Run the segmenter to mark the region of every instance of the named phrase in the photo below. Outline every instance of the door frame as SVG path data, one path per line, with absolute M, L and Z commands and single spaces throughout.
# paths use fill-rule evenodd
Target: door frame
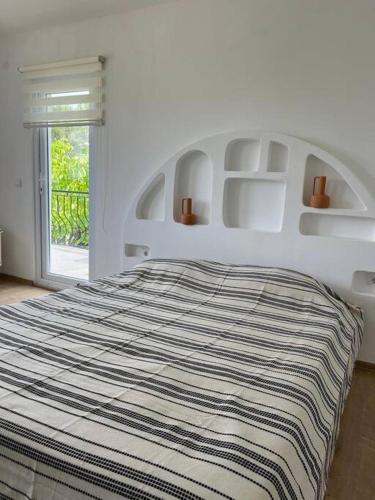
M 55 290 L 59 290 L 76 286 L 78 283 L 87 281 L 44 272 L 49 268 L 49 253 L 47 250 L 49 243 L 49 239 L 47 234 L 43 234 L 43 223 L 49 210 L 48 202 L 46 197 L 42 203 L 41 189 L 48 189 L 48 180 L 42 174 L 47 171 L 49 158 L 48 145 L 48 128 L 36 128 L 33 135 L 34 153 L 34 202 L 35 224 L 35 277 L 34 281 L 36 285 Z M 89 194 L 90 213 L 89 228 L 89 280 L 93 279 L 95 275 L 94 267 L 95 259 L 95 199 L 96 177 L 97 127 L 90 126 L 89 129 L 89 177 L 90 181 Z

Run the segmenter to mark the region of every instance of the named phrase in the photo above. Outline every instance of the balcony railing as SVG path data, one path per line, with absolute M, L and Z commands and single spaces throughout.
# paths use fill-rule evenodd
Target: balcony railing
M 89 243 L 89 193 L 85 192 L 56 190 L 52 190 L 51 197 L 51 243 L 59 245 L 67 245 L 76 247 L 87 248 Z

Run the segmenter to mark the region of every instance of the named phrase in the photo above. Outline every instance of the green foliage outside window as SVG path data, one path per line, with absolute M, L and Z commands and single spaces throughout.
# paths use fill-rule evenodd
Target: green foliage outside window
M 51 239 L 54 244 L 87 247 L 89 242 L 89 200 L 88 196 L 89 188 L 89 131 L 88 127 L 51 128 L 50 143 L 51 179 Z

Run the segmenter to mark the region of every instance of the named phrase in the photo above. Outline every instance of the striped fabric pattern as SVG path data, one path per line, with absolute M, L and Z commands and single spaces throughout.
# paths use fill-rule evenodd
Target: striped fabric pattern
M 129 271 L 55 294 L 0 308 L 0 498 L 25 499 L 157 499 L 319 499 L 323 498 L 341 415 L 350 384 L 353 366 L 360 345 L 363 324 L 361 314 L 313 278 L 288 270 L 247 266 L 234 266 L 204 261 L 158 259 L 146 261 Z

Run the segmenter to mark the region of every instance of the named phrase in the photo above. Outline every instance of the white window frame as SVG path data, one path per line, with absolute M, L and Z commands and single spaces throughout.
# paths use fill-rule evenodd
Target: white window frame
M 68 277 L 48 272 L 49 266 L 49 254 L 47 250 L 49 244 L 47 232 L 42 230 L 42 223 L 48 216 L 48 208 L 46 198 L 42 204 L 41 189 L 48 189 L 47 180 L 43 175 L 48 169 L 48 128 L 38 128 L 34 130 L 34 177 L 35 181 L 34 186 L 35 230 L 35 284 L 49 289 L 56 290 L 72 287 L 80 283 L 88 281 Z M 95 208 L 96 172 L 97 142 L 98 128 L 91 126 L 89 132 L 89 177 L 90 181 L 89 196 L 90 210 L 89 233 L 90 237 L 89 248 L 89 280 L 94 279 L 95 275 Z

